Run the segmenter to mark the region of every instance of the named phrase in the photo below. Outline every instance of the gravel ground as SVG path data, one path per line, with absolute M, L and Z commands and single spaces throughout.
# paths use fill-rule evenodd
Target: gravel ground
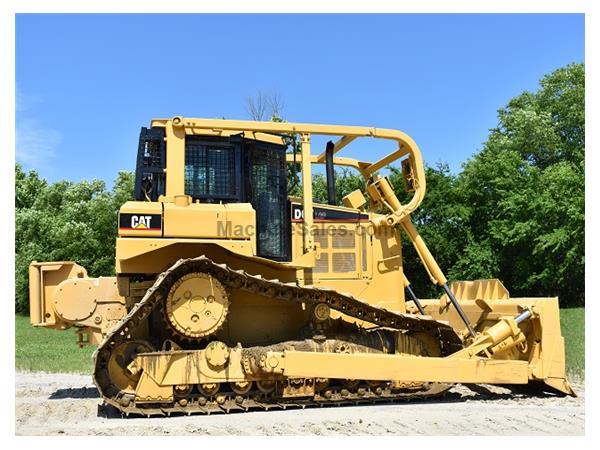
M 390 404 L 297 410 L 159 418 L 122 418 L 111 409 L 103 405 L 89 375 L 55 374 L 16 372 L 16 435 L 23 435 L 408 435 L 583 435 L 585 414 L 584 405 L 584 387 L 581 383 L 573 386 L 580 397 L 574 398 L 542 394 L 524 387 L 510 388 L 481 385 L 456 385 L 441 399 Z

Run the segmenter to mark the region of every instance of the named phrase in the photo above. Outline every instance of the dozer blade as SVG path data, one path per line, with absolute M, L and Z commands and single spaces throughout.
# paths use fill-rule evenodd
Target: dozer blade
M 462 309 L 478 333 L 477 337 L 467 341 L 469 345 L 454 356 L 482 356 L 494 359 L 526 361 L 528 365 L 528 378 L 532 386 L 540 385 L 567 395 L 576 395 L 566 378 L 565 359 L 565 342 L 561 333 L 559 303 L 557 298 L 511 298 L 508 292 L 499 280 L 458 281 L 451 284 L 450 288 L 460 303 Z M 439 299 L 421 301 L 426 313 L 438 320 L 447 321 L 456 331 L 464 328 L 463 322 L 445 296 Z M 519 316 L 525 311 L 530 311 L 532 315 L 520 321 Z M 490 338 L 494 344 L 488 346 Z M 466 330 L 461 333 L 466 336 Z M 487 337 L 487 341 L 481 341 Z

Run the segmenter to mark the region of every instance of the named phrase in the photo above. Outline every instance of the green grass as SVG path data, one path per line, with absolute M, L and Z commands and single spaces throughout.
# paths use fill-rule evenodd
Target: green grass
M 574 377 L 580 379 L 584 379 L 585 359 L 585 311 L 583 307 L 575 308 L 561 309 L 560 313 L 561 325 L 561 332 L 565 339 L 566 353 L 566 359 L 567 371 L 570 377 Z
M 90 374 L 92 370 L 92 356 L 95 346 L 87 346 L 80 349 L 76 344 L 77 337 L 74 330 L 59 331 L 51 329 L 37 328 L 31 326 L 28 317 L 17 315 L 15 319 L 15 365 L 17 369 L 29 371 L 61 372 Z
M 30 325 L 28 317 L 16 316 L 16 369 L 35 371 L 91 373 L 92 367 L 91 356 L 95 347 L 88 346 L 81 349 L 76 346 L 76 338 L 74 330 L 59 331 L 48 329 L 35 328 Z M 561 309 L 561 330 L 566 342 L 566 353 L 567 369 L 569 376 L 584 379 L 585 356 L 584 351 L 584 308 Z

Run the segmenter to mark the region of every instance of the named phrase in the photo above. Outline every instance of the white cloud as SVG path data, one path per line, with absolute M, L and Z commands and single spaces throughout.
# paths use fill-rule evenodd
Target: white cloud
M 17 113 L 18 113 L 30 110 L 33 106 L 42 102 L 41 97 L 32 95 L 25 94 L 18 86 L 16 87 L 15 108 Z
M 38 168 L 42 166 L 46 166 L 54 157 L 56 153 L 56 149 L 62 141 L 62 137 L 60 133 L 53 129 L 41 126 L 37 120 L 33 118 L 17 118 L 16 129 L 16 160 L 26 166 Z
M 35 116 L 35 110 L 37 105 L 43 102 L 42 98 L 38 96 L 25 93 L 17 86 L 15 106 L 16 114 L 16 150 L 15 154 L 16 160 L 28 168 L 36 168 L 47 167 L 50 162 L 55 156 L 57 148 L 62 141 L 62 135 L 56 130 L 44 126 Z

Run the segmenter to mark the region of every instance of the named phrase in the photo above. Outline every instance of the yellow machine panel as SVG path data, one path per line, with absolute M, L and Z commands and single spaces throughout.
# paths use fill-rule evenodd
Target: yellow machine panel
M 256 220 L 254 210 L 250 204 L 215 204 L 185 203 L 180 204 L 164 203 L 164 229 L 163 236 L 171 238 L 195 238 L 199 236 L 203 238 L 253 240 L 254 225 Z

